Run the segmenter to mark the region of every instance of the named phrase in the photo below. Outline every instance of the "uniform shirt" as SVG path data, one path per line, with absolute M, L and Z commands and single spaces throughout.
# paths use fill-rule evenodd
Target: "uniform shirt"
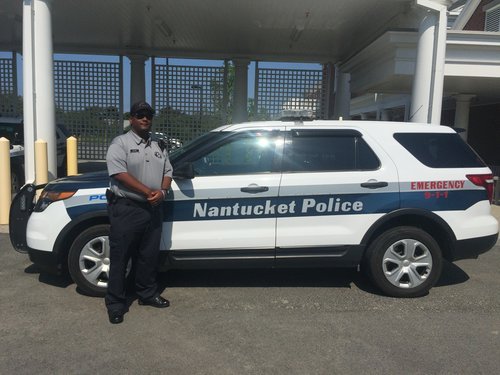
M 157 190 L 161 189 L 163 177 L 166 176 L 172 177 L 172 167 L 169 160 L 167 150 L 162 151 L 157 142 L 150 139 L 146 141 L 131 130 L 124 134 L 114 138 L 107 152 L 106 159 L 108 173 L 111 178 L 110 189 L 118 196 L 132 199 L 138 201 L 144 202 L 148 200 L 141 194 L 131 190 L 126 187 L 112 176 L 119 173 L 127 172 L 152 190 Z

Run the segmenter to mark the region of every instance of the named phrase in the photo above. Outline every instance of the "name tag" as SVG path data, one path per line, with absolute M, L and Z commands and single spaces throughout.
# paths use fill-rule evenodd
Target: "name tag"
M 132 149 L 131 148 L 130 153 L 138 153 L 139 151 L 139 149 Z

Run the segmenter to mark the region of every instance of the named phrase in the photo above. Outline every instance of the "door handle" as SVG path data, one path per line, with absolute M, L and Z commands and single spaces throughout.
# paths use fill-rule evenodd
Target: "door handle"
M 264 192 L 268 191 L 270 189 L 266 186 L 265 186 L 251 185 L 253 186 L 243 187 L 239 190 L 242 192 L 253 194 Z
M 367 181 L 369 182 L 361 183 L 360 185 L 361 187 L 371 189 L 376 189 L 389 186 L 388 185 L 388 182 L 382 181 Z

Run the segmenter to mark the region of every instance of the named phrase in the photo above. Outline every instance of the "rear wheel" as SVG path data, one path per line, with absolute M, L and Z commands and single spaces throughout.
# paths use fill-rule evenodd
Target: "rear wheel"
M 397 227 L 384 232 L 369 245 L 365 258 L 365 269 L 374 284 L 386 294 L 395 297 L 418 297 L 426 294 L 437 281 L 441 273 L 442 263 L 442 256 L 439 246 L 432 236 L 417 227 Z
M 83 293 L 93 296 L 104 296 L 106 292 L 109 275 L 110 257 L 109 234 L 110 226 L 107 224 L 101 224 L 89 228 L 82 232 L 75 240 L 69 251 L 68 260 L 68 266 L 71 277 Z

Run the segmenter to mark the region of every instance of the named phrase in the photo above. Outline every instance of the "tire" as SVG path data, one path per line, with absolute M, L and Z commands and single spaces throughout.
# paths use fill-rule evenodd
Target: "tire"
M 109 224 L 101 224 L 89 228 L 85 230 L 76 238 L 71 247 L 68 256 L 68 266 L 69 272 L 73 280 L 81 291 L 85 294 L 92 296 L 103 297 L 106 292 L 109 273 L 110 258 L 109 237 L 110 228 Z
M 364 261 L 364 267 L 373 283 L 385 294 L 389 296 L 406 298 L 419 297 L 427 294 L 440 277 L 442 266 L 442 254 L 439 246 L 432 236 L 420 229 L 413 227 L 404 226 L 391 229 L 378 236 L 368 247 Z

